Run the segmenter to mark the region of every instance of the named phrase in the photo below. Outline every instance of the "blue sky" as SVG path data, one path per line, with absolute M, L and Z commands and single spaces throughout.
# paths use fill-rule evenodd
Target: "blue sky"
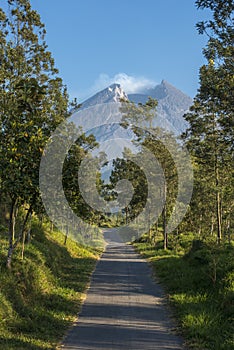
M 140 87 L 160 83 L 163 78 L 192 97 L 195 95 L 198 85 L 198 76 L 199 68 L 204 62 L 201 49 L 206 45 L 207 38 L 198 34 L 195 27 L 197 21 L 207 17 L 208 13 L 203 11 L 197 10 L 193 0 L 66 0 L 31 0 L 32 6 L 39 12 L 46 27 L 47 33 L 46 39 L 49 49 L 52 53 L 61 76 L 67 86 L 71 97 L 76 97 L 81 101 L 114 81 L 122 82 L 127 92 L 135 91 Z

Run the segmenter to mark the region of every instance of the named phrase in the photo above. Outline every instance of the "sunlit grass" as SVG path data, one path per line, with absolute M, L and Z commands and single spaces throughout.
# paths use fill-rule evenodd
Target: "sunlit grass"
M 64 235 L 57 231 L 50 232 L 49 225 L 44 225 L 42 229 L 35 221 L 32 228 L 32 241 L 26 245 L 24 257 L 22 261 L 20 247 L 17 251 L 13 260 L 12 271 L 8 271 L 5 266 L 7 242 L 3 231 L 0 236 L 1 269 L 0 282 L 0 349 L 25 350 L 54 349 L 63 336 L 69 326 L 76 318 L 92 273 L 101 250 L 82 246 L 68 238 L 66 246 L 64 246 Z
M 133 244 L 137 250 L 150 261 L 155 275 L 162 283 L 167 293 L 169 300 L 178 319 L 178 329 L 184 336 L 189 349 L 204 350 L 234 350 L 234 246 L 224 244 L 219 247 L 209 243 L 205 243 L 200 250 L 193 251 L 190 243 L 190 251 L 188 248 L 188 242 L 183 243 L 183 236 L 178 254 L 172 249 L 164 251 L 161 247 L 159 241 L 158 248 L 145 242 Z M 183 244 L 186 249 L 183 249 Z

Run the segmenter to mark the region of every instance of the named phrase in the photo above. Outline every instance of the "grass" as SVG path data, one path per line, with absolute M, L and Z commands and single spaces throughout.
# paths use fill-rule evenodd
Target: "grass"
M 32 240 L 26 247 L 24 259 L 21 259 L 20 247 L 16 252 L 13 262 L 12 270 L 8 271 L 5 266 L 7 241 L 4 234 L 0 233 L 0 349 L 15 350 L 24 350 L 55 349 L 70 325 L 76 318 L 92 273 L 101 250 L 86 248 L 69 239 L 64 247 L 64 236 L 58 231 L 50 232 L 48 225 L 41 228 L 35 221 L 32 228 Z
M 101 251 L 97 249 L 84 247 L 69 239 L 64 247 L 64 237 L 61 233 L 56 231 L 50 232 L 49 225 L 44 225 L 41 229 L 35 220 L 32 229 L 32 240 L 26 247 L 24 260 L 21 259 L 21 252 L 19 247 L 14 257 L 12 271 L 8 271 L 5 266 L 7 242 L 4 227 L 0 227 L 0 349 L 15 350 L 51 350 L 56 348 L 66 331 L 77 316 L 91 275 Z M 211 243 L 192 244 L 192 237 L 182 234 L 176 245 L 176 252 L 172 249 L 164 251 L 162 247 L 162 242 L 156 242 L 156 248 L 143 240 L 134 244 L 139 252 L 151 261 L 155 275 L 159 278 L 166 289 L 170 301 L 178 318 L 180 329 L 184 336 L 190 349 L 203 350 L 234 350 L 234 246 L 223 244 L 219 247 Z
M 183 334 L 190 349 L 203 350 L 234 350 L 234 344 L 234 246 L 224 244 L 219 247 L 211 243 L 203 243 L 197 247 L 194 244 L 186 254 L 181 248 L 176 254 L 173 250 L 164 251 L 163 249 L 153 247 L 148 243 L 143 242 L 139 243 L 133 243 L 137 250 L 152 263 L 153 270 L 155 275 L 163 285 L 168 295 L 169 300 L 175 311 L 179 324 L 180 330 Z M 180 247 L 184 245 L 183 238 Z M 186 241 L 185 245 L 188 246 Z

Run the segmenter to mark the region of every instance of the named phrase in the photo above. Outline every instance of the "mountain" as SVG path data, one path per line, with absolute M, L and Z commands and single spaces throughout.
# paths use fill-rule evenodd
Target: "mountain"
M 120 84 L 113 84 L 93 96 L 82 103 L 81 110 L 99 104 L 114 102 L 118 102 L 123 99 L 132 101 L 136 103 L 145 103 L 150 95 L 158 101 L 157 113 L 153 122 L 153 126 L 160 126 L 173 132 L 177 135 L 184 131 L 187 127 L 187 123 L 183 117 L 183 116 L 192 104 L 192 99 L 188 96 L 164 80 L 162 80 L 161 84 L 157 85 L 153 88 L 146 89 L 134 94 L 126 94 L 121 87 Z
M 130 129 L 125 129 L 120 126 L 121 118 L 121 114 L 113 110 L 118 110 L 118 103 L 122 100 L 129 100 L 136 103 L 145 103 L 150 95 L 158 101 L 157 111 L 152 124 L 155 127 L 161 127 L 177 135 L 181 134 L 187 128 L 187 123 L 183 117 L 192 104 L 192 99 L 188 96 L 164 80 L 162 80 L 161 84 L 157 85 L 153 88 L 145 89 L 134 94 L 126 94 L 119 84 L 113 84 L 83 102 L 81 107 L 77 112 L 78 122 L 88 134 L 93 133 L 100 145 L 100 151 L 104 151 L 107 155 L 109 160 L 121 157 L 125 146 L 126 147 L 136 150 L 131 142 L 134 136 Z
M 81 107 L 78 111 L 83 117 L 80 123 L 84 130 L 89 130 L 86 134 L 94 134 L 101 147 L 100 151 L 104 151 L 107 155 L 109 160 L 117 157 L 121 157 L 124 147 L 135 149 L 130 141 L 134 136 L 132 130 L 122 128 L 119 124 L 121 121 L 121 113 L 119 112 L 118 103 L 122 100 L 128 100 L 128 97 L 119 84 L 113 84 L 105 89 L 95 94 L 95 95 L 83 102 Z M 110 106 L 110 113 L 108 106 Z
M 119 102 L 121 99 L 128 100 L 128 98 L 126 94 L 122 89 L 120 85 L 121 84 L 113 84 L 111 85 L 105 89 L 97 93 L 82 103 L 82 109 L 91 107 L 92 106 L 99 104 L 106 103 L 115 102 Z
M 129 94 L 128 99 L 136 103 L 145 103 L 150 95 L 158 101 L 157 112 L 157 116 L 154 121 L 153 126 L 159 126 L 171 129 L 176 135 L 180 134 L 187 128 L 187 123 L 183 117 L 186 111 L 187 112 L 189 108 L 192 104 L 192 99 L 163 79 L 160 84 L 151 89 L 147 89 L 137 94 Z

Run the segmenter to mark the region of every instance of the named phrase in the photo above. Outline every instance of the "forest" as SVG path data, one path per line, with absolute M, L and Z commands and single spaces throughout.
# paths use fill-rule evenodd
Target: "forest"
M 146 148 L 155 155 L 163 170 L 165 177 L 163 192 L 164 207 L 156 223 L 147 230 L 147 225 L 140 228 L 145 232 L 139 237 L 134 237 L 134 227 L 139 229 L 138 216 L 147 202 L 147 180 L 143 170 L 129 158 L 130 151 L 126 148 L 124 158 L 115 158 L 109 184 L 102 181 L 101 168 L 94 180 L 101 196 L 108 202 L 118 197 L 115 187 L 118 181 L 126 179 L 132 183 L 134 194 L 131 200 L 120 214 L 104 214 L 90 207 L 85 201 L 77 183 L 79 165 L 84 157 L 99 144 L 94 136 L 83 133 L 70 149 L 63 166 L 63 187 L 66 198 L 73 211 L 93 227 L 88 232 L 78 232 L 79 238 L 77 243 L 66 224 L 63 231 L 55 227 L 44 207 L 40 192 L 39 173 L 41 158 L 51 133 L 75 111 L 80 107 L 76 99 L 71 100 L 56 67 L 54 58 L 45 41 L 46 30 L 39 13 L 32 9 L 30 0 L 4 0 L 4 5 L 0 10 L 0 236 L 0 349 L 55 349 L 62 336 L 75 319 L 94 267 L 103 250 L 102 228 L 120 227 L 132 221 L 133 245 L 151 264 L 155 274 L 166 288 L 169 301 L 174 309 L 182 332 L 190 349 L 234 349 L 234 198 L 233 194 L 234 108 L 234 33 L 233 22 L 234 4 L 232 0 L 197 0 L 194 5 L 199 9 L 210 10 L 213 16 L 206 21 L 197 23 L 198 35 L 207 36 L 207 43 L 203 50 L 206 63 L 199 70 L 199 88 L 189 112 L 183 115 L 189 126 L 179 138 L 179 142 L 162 128 L 152 128 L 151 119 L 157 110 L 157 101 L 151 98 L 144 104 L 122 101 L 121 106 L 123 115 L 122 126 L 131 129 L 135 136 L 134 142 L 139 147 Z M 193 193 L 185 216 L 172 232 L 168 231 L 168 223 L 172 215 L 178 191 L 178 168 L 165 143 L 175 150 L 185 146 L 191 156 L 193 171 Z M 148 125 L 148 129 L 133 126 L 135 119 Z M 96 163 L 103 164 L 104 154 Z M 154 206 L 147 214 L 154 216 Z M 157 196 L 156 188 L 151 194 Z M 91 247 L 88 241 L 96 243 Z M 186 181 L 182 190 L 186 191 Z

